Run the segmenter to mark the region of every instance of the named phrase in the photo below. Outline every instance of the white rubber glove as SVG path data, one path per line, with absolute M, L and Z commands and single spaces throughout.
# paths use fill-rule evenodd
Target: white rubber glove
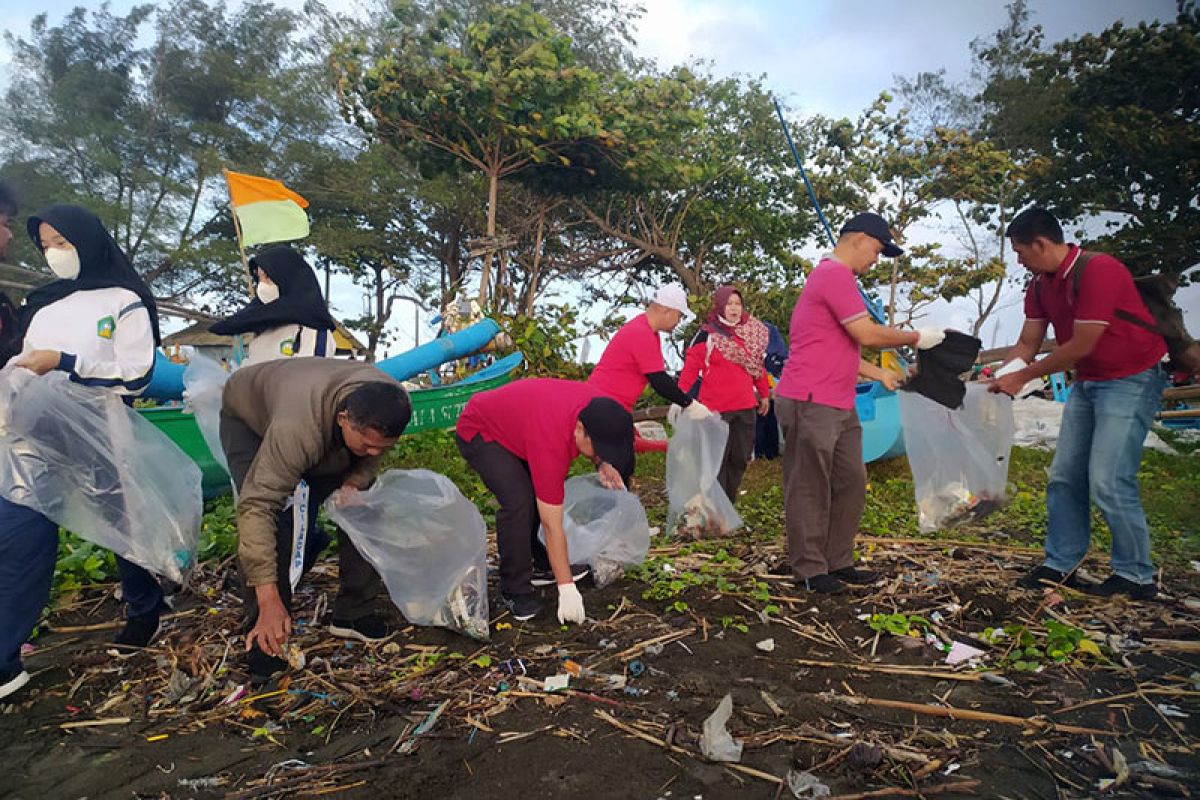
M 712 415 L 713 412 L 697 400 L 694 400 L 691 404 L 686 407 L 683 412 L 689 419 L 696 421 L 705 419 Z
M 671 404 L 668 410 L 667 417 L 667 421 L 673 428 L 677 423 L 677 421 L 683 409 L 677 404 Z
M 918 328 L 919 339 L 916 344 L 917 349 L 922 350 L 930 349 L 939 345 L 945 340 L 945 330 L 940 328 L 928 327 Z
M 582 596 L 574 583 L 558 584 L 559 597 L 557 617 L 561 624 L 574 623 L 583 623 L 585 619 L 585 611 Z

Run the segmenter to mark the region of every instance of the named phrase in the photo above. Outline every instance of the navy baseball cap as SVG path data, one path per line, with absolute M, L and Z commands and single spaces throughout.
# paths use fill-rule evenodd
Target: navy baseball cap
M 620 475 L 627 486 L 635 466 L 633 418 L 629 412 L 615 400 L 605 397 L 598 397 L 591 400 L 580 413 L 578 418 L 592 442 L 596 455 L 603 461 L 611 465 Z
M 851 232 L 862 232 L 876 239 L 884 246 L 882 256 L 893 258 L 903 254 L 904 250 L 895 244 L 887 222 L 880 215 L 870 212 L 864 212 L 856 215 L 843 225 L 840 234 Z

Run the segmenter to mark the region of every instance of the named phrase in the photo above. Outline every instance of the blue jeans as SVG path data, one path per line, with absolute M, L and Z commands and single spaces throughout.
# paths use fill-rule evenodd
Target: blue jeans
M 1090 499 L 1095 501 L 1112 533 L 1112 572 L 1137 584 L 1153 583 L 1154 577 L 1149 531 L 1140 500 L 1137 476 L 1144 442 L 1168 381 L 1164 372 L 1157 366 L 1126 378 L 1104 381 L 1082 381 L 1074 384 L 1062 416 L 1061 429 L 1047 487 L 1048 528 L 1045 546 L 1045 566 L 1067 573 L 1077 567 L 1087 553 L 1091 534 Z
M 49 598 L 58 550 L 58 525 L 38 512 L 0 497 L 0 671 L 18 670 L 21 666 L 20 649 L 32 633 Z M 128 606 L 128 616 L 138 616 L 158 611 L 163 607 L 163 595 L 157 579 L 146 570 L 118 556 L 117 561 L 124 601 Z

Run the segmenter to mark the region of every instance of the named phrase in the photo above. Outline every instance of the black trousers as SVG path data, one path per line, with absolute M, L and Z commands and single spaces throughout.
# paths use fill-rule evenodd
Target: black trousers
M 757 414 L 754 408 L 730 412 L 722 412 L 721 417 L 729 425 L 729 434 L 717 480 L 731 502 L 736 503 L 738 499 L 738 491 L 754 450 L 754 446 Z
M 339 620 L 357 620 L 377 611 L 377 599 L 384 587 L 376 571 L 355 548 L 347 535 L 338 529 L 339 590 L 332 607 L 333 617 Z M 240 420 L 222 412 L 220 418 L 220 436 L 235 486 L 240 493 L 246 475 L 261 445 L 261 438 Z M 308 534 L 302 571 L 306 574 L 330 540 L 315 522 L 321 505 L 341 484 L 341 476 L 334 478 L 305 479 L 310 485 Z M 292 593 L 289 578 L 289 569 L 293 538 L 293 514 L 290 508 L 277 516 L 276 539 L 277 588 L 286 609 L 292 612 Z M 255 591 L 242 577 L 246 629 L 252 628 L 257 619 L 258 610 Z
M 502 593 L 511 597 L 531 593 L 533 589 L 531 582 L 533 568 L 547 571 L 550 567 L 547 551 L 537 537 L 540 524 L 536 497 L 528 463 L 518 457 L 499 444 L 485 441 L 479 434 L 470 441 L 456 435 L 458 450 L 496 498 L 500 507 L 496 516 L 497 542 L 500 560 L 500 584 Z

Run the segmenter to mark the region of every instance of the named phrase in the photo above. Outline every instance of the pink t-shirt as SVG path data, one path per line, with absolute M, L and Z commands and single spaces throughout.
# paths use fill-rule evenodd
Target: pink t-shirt
M 853 273 L 846 265 L 827 257 L 810 273 L 793 310 L 790 321 L 790 353 L 776 389 L 777 396 L 844 409 L 854 408 L 860 356 L 859 346 L 846 330 L 845 325 L 868 314 Z
M 556 506 L 564 502 L 564 484 L 572 461 L 580 454 L 575 442 L 575 430 L 579 414 L 599 393 L 595 388 L 576 381 L 545 378 L 531 378 L 515 381 L 502 387 L 474 395 L 468 402 L 456 425 L 456 434 L 468 441 L 481 434 L 485 441 L 494 442 L 528 463 L 536 498 Z
M 666 370 L 658 333 L 651 326 L 644 312 L 621 327 L 610 341 L 596 366 L 588 379 L 588 383 L 604 395 L 615 399 L 630 411 L 648 383 L 647 375 Z

